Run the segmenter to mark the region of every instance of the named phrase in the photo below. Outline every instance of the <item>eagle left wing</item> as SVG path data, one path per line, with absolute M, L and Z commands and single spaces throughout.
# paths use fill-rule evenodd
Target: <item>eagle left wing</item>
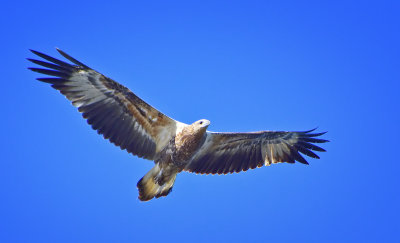
M 243 171 L 275 163 L 285 162 L 292 163 L 296 161 L 306 164 L 309 164 L 300 153 L 304 154 L 310 157 L 320 159 L 312 150 L 324 152 L 324 149 L 313 144 L 314 143 L 321 143 L 328 142 L 328 140 L 314 138 L 326 133 L 310 133 L 314 130 L 299 132 L 268 131 L 249 133 L 219 133 L 207 132 L 203 143 L 186 165 L 184 169 L 185 171 L 204 174 L 224 174 Z
M 176 133 L 178 131 L 187 125 L 172 119 L 165 115 L 142 100 L 127 88 L 73 58 L 57 48 L 57 50 L 60 54 L 73 63 L 73 64 L 68 63 L 39 52 L 31 50 L 34 54 L 49 62 L 32 59 L 28 60 L 45 68 L 29 68 L 30 70 L 47 75 L 54 76 L 49 78 L 38 78 L 38 80 L 46 83 L 50 83 L 54 89 L 58 90 L 77 107 L 92 128 L 116 145 L 132 154 L 149 159 L 153 160 L 156 153 L 162 150 Z

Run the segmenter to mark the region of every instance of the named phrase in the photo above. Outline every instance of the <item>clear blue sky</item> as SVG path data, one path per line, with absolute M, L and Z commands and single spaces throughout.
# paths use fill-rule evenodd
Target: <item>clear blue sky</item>
M 0 242 L 157 242 L 161 241 L 221 242 L 399 242 L 400 168 L 399 156 L 400 22 L 398 1 L 147 1 L 105 2 L 65 1 L 10 1 L 1 5 L 0 17 L 2 56 L 1 60 L 2 88 L 0 195 Z M 26 69 L 30 64 L 25 58 L 34 56 L 27 49 L 34 49 L 57 57 L 57 46 L 82 62 L 125 85 L 142 98 L 169 116 L 186 123 L 203 118 L 211 120 L 211 131 L 304 130 L 319 126 L 319 131 L 329 131 L 324 138 L 331 140 L 320 160 L 309 159 L 310 166 L 281 164 L 226 176 L 203 176 L 186 173 L 179 174 L 173 191 L 168 197 L 144 203 L 137 199 L 136 183 L 154 164 L 130 155 L 106 141 L 88 126 L 73 106 L 62 96 L 47 85 L 33 80 L 41 76 Z

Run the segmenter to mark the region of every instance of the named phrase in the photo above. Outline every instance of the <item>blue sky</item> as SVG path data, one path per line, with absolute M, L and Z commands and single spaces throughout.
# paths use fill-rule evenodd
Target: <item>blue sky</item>
M 2 55 L 2 120 L 0 187 L 0 242 L 136 242 L 183 241 L 204 242 L 394 242 L 399 241 L 400 167 L 398 159 L 400 66 L 399 3 L 395 1 L 147 1 L 84 2 L 24 1 L 3 4 L 0 16 Z M 34 56 L 27 49 L 34 49 L 57 57 L 56 46 L 82 62 L 123 84 L 149 103 L 175 119 L 187 123 L 203 118 L 210 119 L 212 131 L 305 130 L 319 126 L 318 131 L 328 131 L 324 138 L 331 140 L 320 160 L 309 159 L 310 166 L 281 164 L 226 176 L 203 176 L 182 172 L 178 177 L 173 191 L 168 197 L 144 203 L 137 200 L 136 182 L 153 166 L 152 162 L 134 157 L 105 140 L 89 127 L 76 110 L 65 98 L 45 84 L 34 81 L 39 75 L 26 69 L 30 64 L 25 58 Z

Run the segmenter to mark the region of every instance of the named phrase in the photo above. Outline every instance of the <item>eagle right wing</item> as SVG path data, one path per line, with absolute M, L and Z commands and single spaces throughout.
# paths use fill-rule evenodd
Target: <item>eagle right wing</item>
M 51 78 L 38 78 L 38 80 L 44 82 L 52 84 L 53 88 L 58 90 L 70 100 L 74 106 L 76 106 L 90 125 L 107 139 L 122 149 L 126 149 L 130 153 L 148 159 L 153 159 L 156 153 L 162 150 L 173 136 L 185 126 L 188 125 L 176 121 L 163 114 L 145 102 L 125 87 L 109 78 L 83 64 L 60 50 L 57 49 L 59 53 L 75 65 L 64 62 L 39 52 L 31 50 L 33 53 L 49 62 L 32 59 L 27 60 L 47 68 L 28 68 L 31 70 L 40 73 L 52 76 Z
M 319 159 L 319 157 L 311 150 L 324 152 L 324 149 L 312 143 L 324 143 L 329 141 L 324 139 L 314 138 L 325 133 L 311 133 L 313 130 L 301 132 L 266 131 L 250 133 L 217 133 L 207 132 L 203 143 L 186 165 L 184 169 L 185 171 L 204 174 L 224 174 L 243 171 L 275 163 L 285 162 L 292 163 L 296 161 L 306 164 L 309 164 L 300 153 Z

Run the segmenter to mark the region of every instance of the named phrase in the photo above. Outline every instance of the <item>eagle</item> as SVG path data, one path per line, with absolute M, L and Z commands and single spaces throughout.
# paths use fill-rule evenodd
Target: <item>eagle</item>
M 183 171 L 201 174 L 225 174 L 243 171 L 282 162 L 293 163 L 297 161 L 304 164 L 309 164 L 302 154 L 319 160 L 319 156 L 312 151 L 322 152 L 327 151 L 315 144 L 328 142 L 328 140 L 317 138 L 327 132 L 314 133 L 314 129 L 306 131 L 264 131 L 241 133 L 224 133 L 207 131 L 211 121 L 204 118 L 188 125 L 170 118 L 148 104 L 124 86 L 94 70 L 62 51 L 57 49 L 60 54 L 69 61 L 62 61 L 37 51 L 29 50 L 34 54 L 43 59 L 41 60 L 28 58 L 29 61 L 42 67 L 30 67 L 31 70 L 51 77 L 36 78 L 41 82 L 48 83 L 66 97 L 78 110 L 87 121 L 89 125 L 106 139 L 127 152 L 142 158 L 154 161 L 155 166 L 138 181 L 137 186 L 139 193 L 138 197 L 142 202 L 168 195 L 172 190 L 177 174 Z

